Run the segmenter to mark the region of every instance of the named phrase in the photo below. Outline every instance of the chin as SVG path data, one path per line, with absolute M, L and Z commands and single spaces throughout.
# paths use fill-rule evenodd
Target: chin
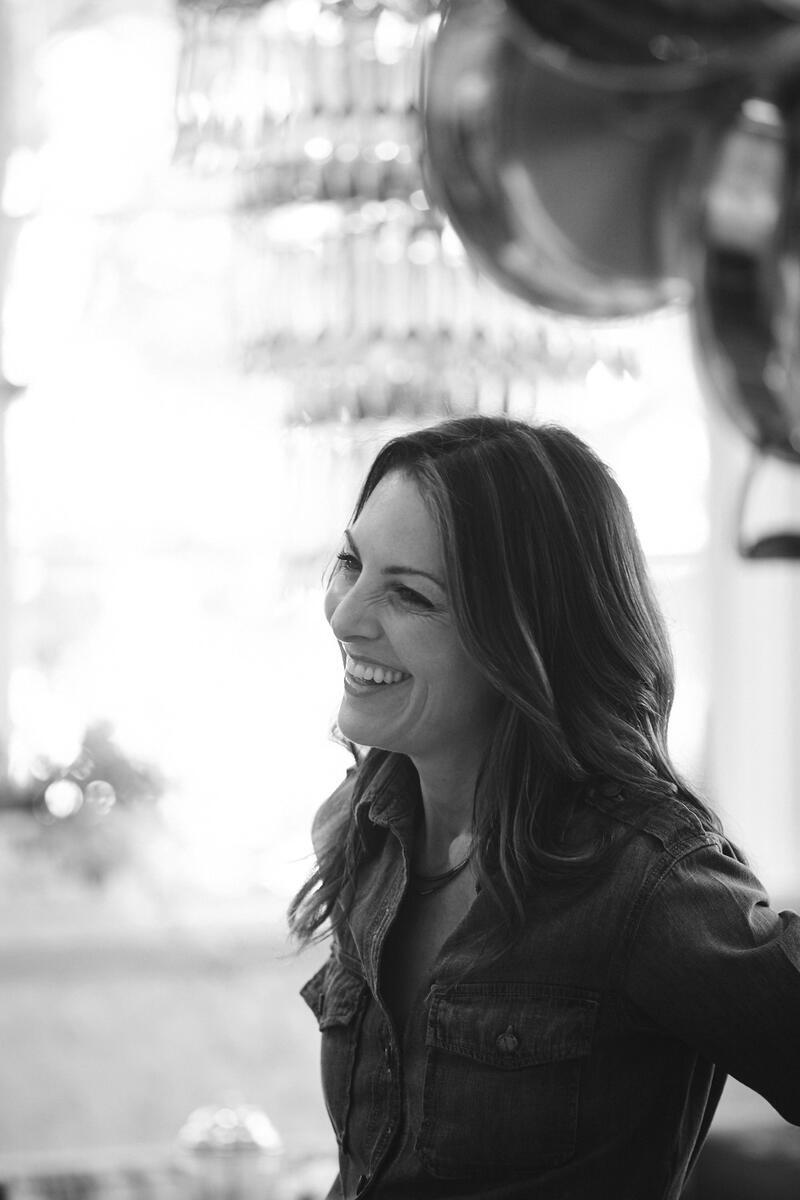
M 374 728 L 369 728 L 363 721 L 349 720 L 346 715 L 340 713 L 337 723 L 338 730 L 345 738 L 356 745 L 368 748 L 394 751 L 398 748 L 392 744 L 393 738 L 381 736 L 381 732 Z
M 345 711 L 340 710 L 337 721 L 337 725 L 340 732 L 346 739 L 356 744 L 370 747 L 375 744 L 372 739 L 375 735 L 375 731 L 369 729 L 364 721 L 353 717 Z

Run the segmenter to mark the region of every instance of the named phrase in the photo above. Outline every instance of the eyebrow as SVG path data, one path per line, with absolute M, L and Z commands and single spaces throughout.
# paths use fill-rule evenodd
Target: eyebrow
M 418 568 L 405 565 L 394 564 L 386 566 L 382 569 L 381 574 L 385 575 L 406 574 L 424 577 L 431 581 L 443 591 L 446 591 L 444 584 L 436 575 Z M 360 558 L 360 553 L 352 536 L 349 530 L 344 530 L 344 536 L 354 553 Z

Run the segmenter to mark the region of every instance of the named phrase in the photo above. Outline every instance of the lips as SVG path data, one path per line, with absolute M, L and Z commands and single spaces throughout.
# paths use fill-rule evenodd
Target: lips
M 398 669 L 387 665 L 374 663 L 364 660 L 354 658 L 346 653 L 345 660 L 345 668 L 347 676 L 357 684 L 366 684 L 376 686 L 390 686 L 404 681 L 410 678 L 409 674 Z

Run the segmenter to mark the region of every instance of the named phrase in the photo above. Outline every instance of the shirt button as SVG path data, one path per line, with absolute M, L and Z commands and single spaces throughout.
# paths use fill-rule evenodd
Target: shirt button
M 519 1040 L 510 1024 L 505 1032 L 498 1036 L 496 1043 L 498 1049 L 504 1053 L 512 1053 L 516 1051 L 519 1045 Z

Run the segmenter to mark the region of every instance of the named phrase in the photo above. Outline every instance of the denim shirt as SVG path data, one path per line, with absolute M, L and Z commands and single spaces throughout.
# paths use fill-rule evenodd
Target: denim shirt
M 763 1095 L 789 1121 L 800 1125 L 800 917 L 771 910 L 762 886 L 722 836 L 705 828 L 693 810 L 678 799 L 653 805 L 607 786 L 586 796 L 592 817 L 626 834 L 619 853 L 588 889 L 552 880 L 531 889 L 524 933 L 498 957 L 486 955 L 487 937 L 497 920 L 491 896 L 481 891 L 438 955 L 427 990 L 412 1010 L 402 1044 L 380 992 L 381 951 L 407 887 L 415 811 L 401 770 L 361 797 L 355 815 L 382 839 L 376 854 L 361 866 L 346 929 L 336 937 L 329 960 L 301 990 L 321 1028 L 323 1093 L 339 1147 L 340 1173 L 328 1197 L 398 1200 L 457 1197 L 461 1200 L 677 1200 L 707 1131 L 728 1073 Z M 340 821 L 352 789 L 346 783 L 319 810 L 317 827 Z

